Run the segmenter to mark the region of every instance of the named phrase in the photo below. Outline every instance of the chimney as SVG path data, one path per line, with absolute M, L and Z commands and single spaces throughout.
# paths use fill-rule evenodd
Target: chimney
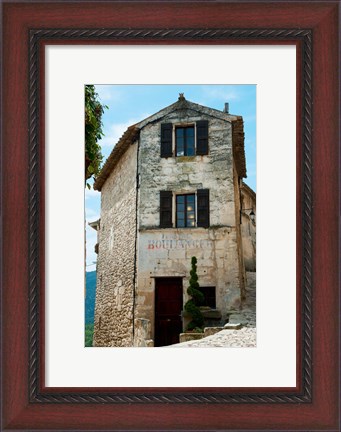
M 229 103 L 225 103 L 223 112 L 227 113 L 228 115 L 229 111 Z

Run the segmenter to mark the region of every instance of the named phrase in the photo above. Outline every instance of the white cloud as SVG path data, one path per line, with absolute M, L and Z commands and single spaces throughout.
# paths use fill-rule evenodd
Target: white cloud
M 97 232 L 92 228 L 88 225 L 88 220 L 87 218 L 86 225 L 86 270 L 88 271 L 92 271 L 96 269 L 95 265 L 93 263 L 97 261 L 97 255 L 94 250 L 95 246 L 97 242 Z M 96 220 L 96 216 L 94 219 L 90 219 L 91 221 Z
M 96 90 L 102 102 L 114 101 L 115 102 L 121 100 L 122 96 L 122 92 L 117 88 L 114 87 L 110 85 L 95 85 Z
M 216 99 L 221 100 L 225 102 L 235 101 L 240 99 L 240 97 L 237 91 L 233 89 L 225 89 L 205 87 L 203 89 L 204 97 L 208 98 L 209 99 Z
M 90 240 L 93 241 L 97 239 L 97 231 L 93 229 L 93 228 L 88 225 L 89 221 L 88 219 L 86 222 L 86 227 L 87 243 L 89 239 Z M 93 220 L 91 219 L 89 220 L 91 221 Z
M 85 191 L 85 200 L 89 199 L 90 198 L 94 197 L 99 199 L 100 197 L 100 192 L 96 190 L 95 191 L 92 187 L 91 189 L 86 188 Z
M 137 122 L 136 120 L 128 120 L 127 122 L 119 123 L 115 123 L 108 126 L 105 131 L 105 136 L 99 141 L 99 145 L 102 147 L 114 147 L 114 146 L 118 141 L 128 127 Z
M 125 122 L 119 123 L 114 123 L 110 125 L 105 128 L 105 135 L 99 142 L 99 146 L 104 147 L 108 146 L 112 147 L 116 144 L 128 127 L 133 125 L 139 122 L 143 119 L 148 117 L 151 114 L 146 114 L 137 119 L 138 118 L 132 118 Z
M 86 208 L 85 211 L 87 224 L 88 222 L 92 222 L 99 219 L 100 215 L 99 215 L 98 211 L 95 210 L 91 208 Z

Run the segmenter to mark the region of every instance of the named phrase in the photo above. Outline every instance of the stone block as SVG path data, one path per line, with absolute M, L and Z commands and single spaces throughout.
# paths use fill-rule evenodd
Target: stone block
M 186 259 L 190 259 L 194 256 L 199 260 L 203 260 L 204 258 L 204 250 L 198 249 L 188 249 L 190 250 L 186 250 Z
M 247 322 L 247 320 L 245 316 L 241 313 L 233 313 L 229 315 L 229 319 L 228 323 L 231 324 L 246 324 Z
M 216 309 L 206 309 L 200 308 L 203 316 L 206 319 L 215 319 L 220 320 L 222 317 L 222 315 L 220 311 Z
M 191 332 L 187 333 L 181 333 L 179 336 L 179 341 L 180 343 L 189 341 L 202 339 L 204 337 L 204 333 L 200 333 Z
M 217 268 L 219 269 L 223 269 L 225 266 L 225 261 L 223 257 L 219 257 L 217 260 Z
M 137 318 L 139 319 L 135 319 L 135 340 L 134 342 L 135 346 L 139 346 L 142 347 L 147 346 L 147 341 L 150 341 L 151 324 L 150 320 L 142 318 Z
M 204 337 L 210 336 L 215 334 L 223 330 L 225 328 L 221 327 L 205 327 L 204 330 Z
M 170 260 L 177 259 L 184 260 L 186 257 L 186 251 L 184 250 L 170 250 L 168 255 Z
M 237 330 L 241 329 L 244 326 L 240 323 L 227 323 L 224 325 L 224 329 Z

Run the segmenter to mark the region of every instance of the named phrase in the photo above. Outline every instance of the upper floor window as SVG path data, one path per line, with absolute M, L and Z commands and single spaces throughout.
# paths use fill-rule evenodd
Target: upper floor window
M 166 158 L 174 156 L 172 155 L 181 156 L 208 155 L 208 120 L 201 120 L 194 123 L 196 124 L 183 126 L 181 124 L 163 123 L 161 125 L 161 157 Z
M 195 139 L 194 126 L 190 126 L 188 127 L 176 127 L 175 131 L 176 147 L 176 156 L 195 156 Z

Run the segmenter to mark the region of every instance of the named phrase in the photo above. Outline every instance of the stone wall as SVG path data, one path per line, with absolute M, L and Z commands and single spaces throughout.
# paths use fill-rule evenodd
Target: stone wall
M 200 286 L 216 287 L 216 306 L 221 312 L 223 325 L 231 312 L 239 310 L 244 286 L 244 268 L 240 224 L 240 186 L 233 159 L 232 138 L 232 123 L 236 117 L 205 108 L 200 113 L 195 109 L 168 109 L 164 112 L 165 116 L 158 117 L 158 113 L 140 123 L 139 144 L 131 145 L 123 155 L 102 187 L 101 219 L 99 233 L 99 250 L 97 270 L 97 284 L 95 317 L 94 346 L 153 346 L 155 319 L 155 277 L 183 277 L 183 305 L 188 299 L 187 290 L 192 257 L 196 255 Z M 160 191 L 173 191 L 173 222 L 176 214 L 176 194 L 196 193 L 198 189 L 209 189 L 210 205 L 210 228 L 176 228 L 160 228 Z M 209 121 L 209 155 L 160 158 L 161 130 L 160 123 L 191 124 L 204 119 Z
M 242 181 L 238 176 L 235 161 L 233 162 L 234 182 L 235 211 L 236 234 L 236 238 L 237 250 L 236 259 L 238 260 L 239 278 L 240 282 L 241 298 L 243 299 L 245 296 L 245 284 L 246 278 L 244 261 L 244 257 L 242 237 L 241 229 L 242 219 L 242 215 L 241 210 L 242 206 L 241 185 Z M 235 308 L 230 311 L 234 312 Z
M 254 192 L 244 185 L 241 189 L 242 197 L 242 221 L 241 230 L 242 234 L 243 254 L 245 267 L 246 271 L 256 271 L 256 221 L 251 219 L 250 216 L 251 208 L 256 216 L 256 196 Z
M 139 166 L 140 183 L 139 202 L 139 228 L 159 227 L 159 190 L 170 190 L 179 193 L 189 193 L 201 188 L 210 188 L 210 226 L 235 225 L 234 191 L 233 184 L 232 129 L 231 123 L 189 110 L 183 110 L 179 116 L 179 112 L 173 112 L 163 118 L 161 122 L 184 123 L 193 123 L 199 120 L 207 119 L 209 123 L 209 154 L 204 156 L 178 157 L 160 158 L 160 122 L 147 124 L 141 131 L 140 137 Z
M 94 346 L 133 346 L 133 318 L 135 251 L 136 227 L 136 186 L 137 144 L 133 144 L 126 152 L 103 186 L 101 197 L 101 217 L 99 235 L 99 249 L 97 271 L 97 280 L 94 335 Z
M 188 299 L 187 291 L 192 256 L 197 256 L 198 273 L 200 286 L 216 286 L 216 306 L 222 313 L 222 321 L 227 320 L 229 312 L 239 310 L 241 302 L 241 293 L 244 283 L 243 274 L 244 268 L 241 253 L 241 238 L 239 222 L 239 208 L 235 204 L 235 185 L 238 189 L 238 179 L 233 172 L 232 128 L 230 122 L 189 110 L 169 112 L 161 122 L 184 123 L 190 124 L 206 118 L 209 122 L 209 154 L 204 156 L 160 158 L 160 122 L 149 123 L 140 131 L 139 174 L 140 184 L 138 201 L 139 205 L 138 261 L 136 309 L 135 315 L 137 319 L 146 319 L 150 325 L 150 334 L 146 335 L 146 339 L 154 339 L 154 331 L 155 277 L 183 277 L 183 305 Z M 159 204 L 161 190 L 173 191 L 173 219 L 175 223 L 175 195 L 183 193 L 195 193 L 199 189 L 210 189 L 210 228 L 189 228 L 160 228 Z M 135 340 L 135 344 L 139 345 L 141 341 Z
M 139 250 L 138 259 L 138 265 L 136 311 L 136 317 L 147 319 L 151 322 L 151 332 L 147 339 L 154 339 L 155 277 L 183 277 L 183 305 L 188 300 L 187 289 L 189 285 L 191 262 L 193 256 L 197 257 L 197 270 L 200 286 L 214 286 L 216 290 L 216 308 L 222 312 L 222 324 L 226 320 L 229 313 L 233 310 L 239 310 L 241 298 L 237 250 L 238 250 L 236 227 L 217 227 L 208 229 L 201 228 L 183 229 L 157 229 L 140 231 L 138 237 Z

